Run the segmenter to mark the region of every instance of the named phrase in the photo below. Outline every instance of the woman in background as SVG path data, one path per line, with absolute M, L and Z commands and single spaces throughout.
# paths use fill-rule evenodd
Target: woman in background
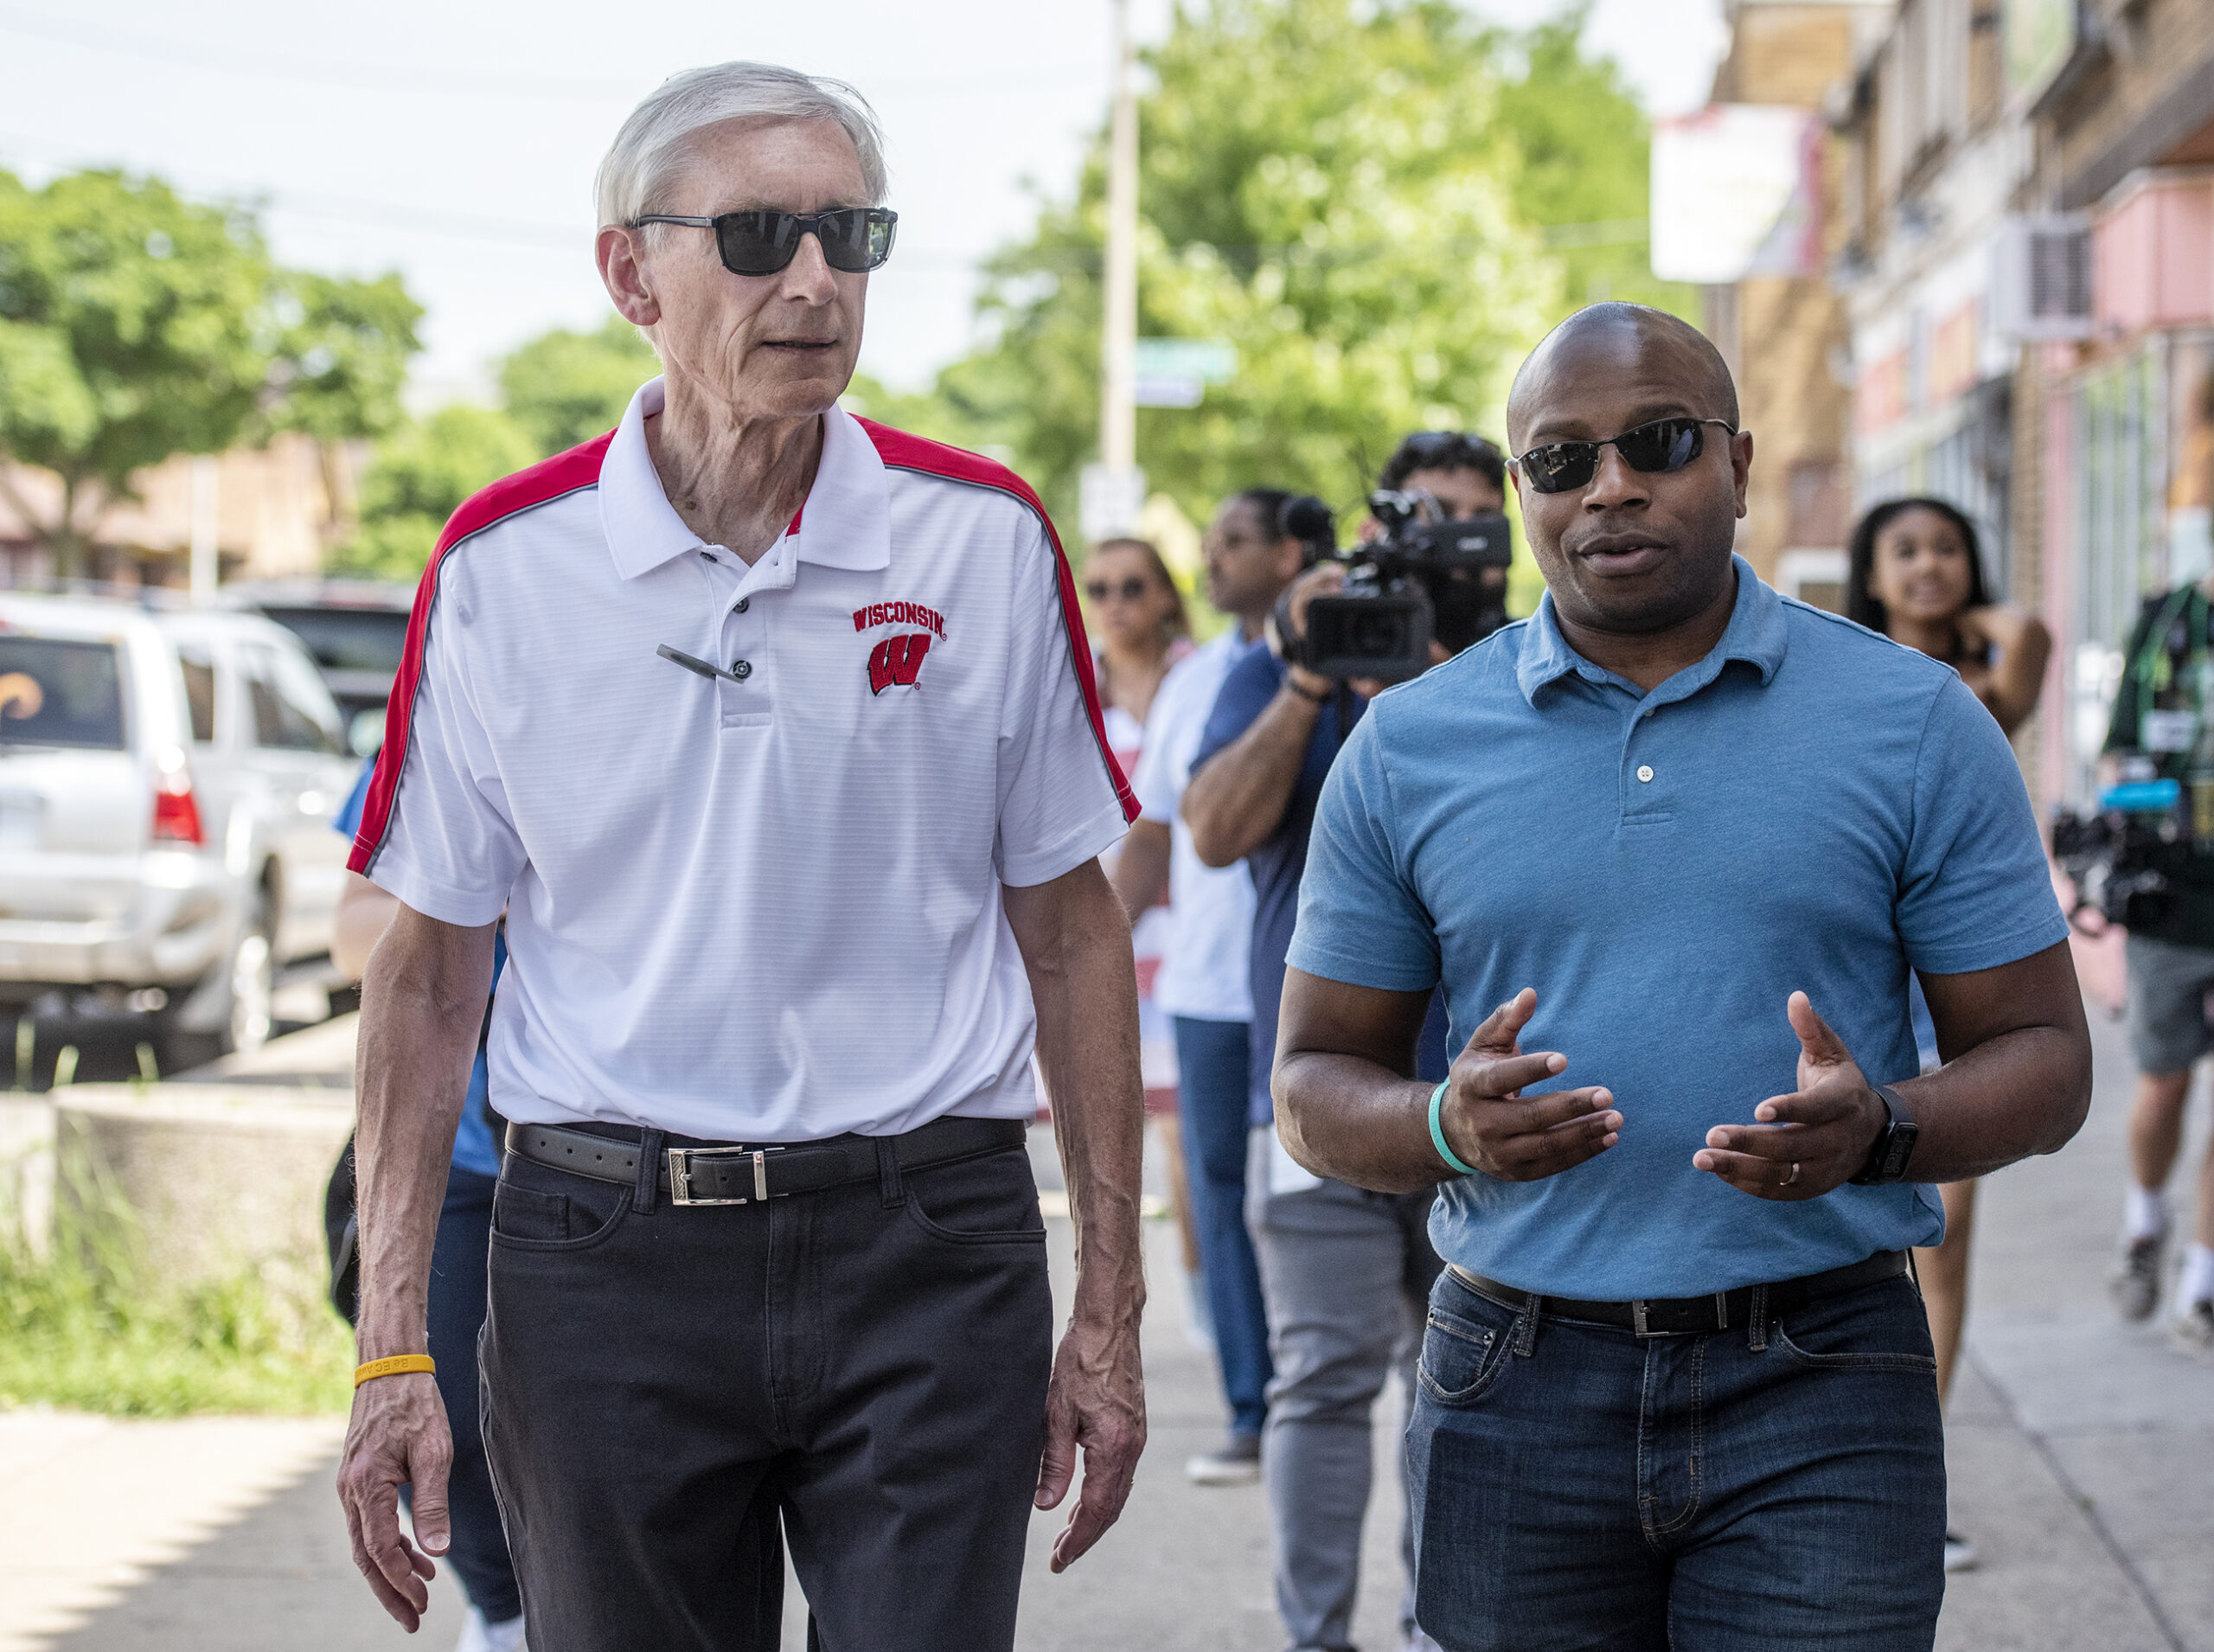
M 1156 547 L 1144 539 L 1122 538 L 1103 541 L 1091 548 L 1082 581 L 1107 744 L 1126 778 L 1136 775 L 1153 699 L 1170 669 L 1193 649 L 1185 602 Z M 1153 985 L 1164 957 L 1171 919 L 1165 903 L 1140 913 L 1132 928 L 1140 1011 L 1142 1074 L 1148 1116 L 1168 1121 L 1159 1135 L 1181 1232 L 1193 1330 L 1212 1337 L 1204 1317 L 1206 1297 L 1198 1282 L 1199 1251 L 1177 1124 L 1179 1091 L 1173 1020 L 1154 1003 Z M 1116 850 L 1102 860 L 1111 874 Z
M 1849 618 L 1953 667 L 2010 738 L 2035 708 L 2051 650 L 2051 634 L 2038 619 L 2019 608 L 1991 601 L 1985 588 L 1977 532 L 1961 511 L 1936 498 L 1911 497 L 1889 501 L 1871 509 L 1858 525 L 1852 541 L 1846 611 Z M 1942 1186 L 1948 1227 L 1942 1245 L 1915 1253 L 1936 1356 L 1941 1403 L 1949 1397 L 1964 1321 L 1977 1182 L 1972 1180 Z M 1917 980 L 1910 976 L 1910 1009 L 1923 1071 L 1939 1064 L 1935 1030 Z M 1966 1570 L 1975 1563 L 1974 1546 L 1957 1533 L 1947 1532 L 1946 1570 Z

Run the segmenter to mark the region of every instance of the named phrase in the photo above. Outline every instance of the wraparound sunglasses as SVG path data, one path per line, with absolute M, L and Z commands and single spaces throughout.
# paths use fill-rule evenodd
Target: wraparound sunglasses
M 1514 463 L 1534 491 L 1551 494 L 1587 486 L 1596 473 L 1601 449 L 1612 445 L 1633 470 L 1648 474 L 1678 472 L 1699 457 L 1703 450 L 1703 426 L 1712 423 L 1737 433 L 1729 421 L 1680 416 L 1654 420 L 1602 441 L 1570 440 L 1541 445 L 1516 458 Z
M 791 263 L 805 234 L 816 235 L 828 266 L 843 272 L 866 272 L 882 267 L 891 254 L 898 215 L 889 208 L 849 208 L 816 213 L 797 213 L 770 209 L 743 209 L 711 217 L 645 214 L 632 221 L 633 226 L 660 222 L 713 230 L 721 262 L 733 274 L 760 277 L 781 272 Z

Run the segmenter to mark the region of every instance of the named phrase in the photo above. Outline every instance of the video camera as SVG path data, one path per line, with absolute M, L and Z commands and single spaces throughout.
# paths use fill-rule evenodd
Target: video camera
M 2129 780 L 2102 791 L 2095 809 L 2080 810 L 2063 805 L 2055 810 L 2051 836 L 2052 853 L 2077 889 L 2071 924 L 2085 911 L 2097 911 L 2107 923 L 2136 928 L 2159 920 L 2175 898 L 2160 863 L 2188 839 L 2183 816 L 2183 790 L 2176 779 Z
M 1370 495 L 1369 510 L 1385 530 L 1383 536 L 1342 554 L 1337 548 L 1334 516 L 1321 500 L 1304 495 L 1286 502 L 1280 517 L 1283 532 L 1302 541 L 1309 567 L 1325 560 L 1342 560 L 1347 568 L 1343 592 L 1309 601 L 1304 638 L 1294 637 L 1285 601 L 1278 602 L 1277 625 L 1288 662 L 1334 679 L 1371 678 L 1392 682 L 1412 679 L 1430 666 L 1432 637 L 1456 654 L 1506 624 L 1504 581 L 1488 581 L 1485 571 L 1507 569 L 1512 555 L 1509 524 L 1502 513 L 1490 512 L 1456 521 L 1424 521 L 1424 507 L 1435 505 L 1427 494 L 1379 491 Z

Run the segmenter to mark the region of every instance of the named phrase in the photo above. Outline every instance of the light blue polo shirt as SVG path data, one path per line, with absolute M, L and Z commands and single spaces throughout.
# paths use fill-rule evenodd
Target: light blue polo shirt
M 1526 985 L 1539 996 L 1522 1047 L 1566 1054 L 1560 1086 L 1606 1085 L 1625 1121 L 1616 1146 L 1565 1174 L 1524 1184 L 1475 1175 L 1443 1183 L 1430 1231 L 1444 1258 L 1524 1290 L 1588 1299 L 1684 1297 L 1807 1275 L 1942 1236 L 1942 1206 L 1929 1186 L 1845 1187 L 1806 1202 L 1760 1201 L 1692 1166 L 1711 1126 L 1750 1122 L 1760 1100 L 1795 1090 L 1798 1044 L 1785 1015 L 1789 992 L 1803 989 L 1874 1081 L 1901 1080 L 1918 1070 L 1907 1006 L 1908 971 L 1968 972 L 2017 961 L 2066 938 L 2032 810 L 2006 738 L 1952 669 L 1839 618 L 1776 594 L 1737 559 L 1737 597 L 1724 635 L 1709 656 L 1648 693 L 1577 655 L 1562 637 L 1549 594 L 1537 613 L 1375 701 L 1330 774 L 1315 828 L 1289 964 L 1315 976 L 1393 991 L 1446 987 L 1456 1053 L 1490 1010 Z

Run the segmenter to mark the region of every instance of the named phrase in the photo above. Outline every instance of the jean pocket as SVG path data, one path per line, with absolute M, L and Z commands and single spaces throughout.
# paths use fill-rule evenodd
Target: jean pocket
M 1014 1147 L 905 1175 L 905 1209 L 912 1223 L 935 1239 L 962 1245 L 1042 1244 L 1046 1233 L 1026 1148 Z
M 1469 1405 L 1482 1399 L 1491 1389 L 1503 1367 L 1510 1342 L 1507 1331 L 1483 1324 L 1433 1306 L 1429 1313 L 1417 1367 L 1417 1380 L 1428 1398 L 1447 1406 Z
M 1924 1308 L 1913 1286 L 1904 1277 L 1815 1302 L 1771 1324 L 1769 1339 L 1788 1358 L 1808 1369 L 1934 1373 L 1936 1367 Z
M 619 1225 L 630 1206 L 631 1188 L 518 1162 L 510 1158 L 494 1191 L 492 1238 L 494 1244 L 517 1251 L 585 1250 L 605 1239 Z M 528 1185 L 541 1178 L 569 1186 Z

